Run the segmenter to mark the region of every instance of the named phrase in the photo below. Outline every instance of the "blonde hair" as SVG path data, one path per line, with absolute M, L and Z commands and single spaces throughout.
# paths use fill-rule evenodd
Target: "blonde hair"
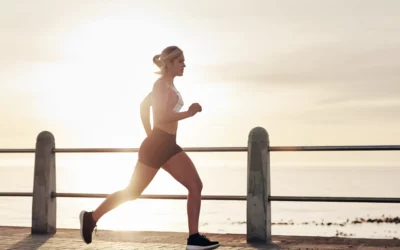
M 171 62 L 183 53 L 183 52 L 179 47 L 175 46 L 169 46 L 164 49 L 161 54 L 158 54 L 153 57 L 153 62 L 159 67 L 160 71 L 155 73 L 163 75 L 167 72 L 167 63 L 170 62 Z

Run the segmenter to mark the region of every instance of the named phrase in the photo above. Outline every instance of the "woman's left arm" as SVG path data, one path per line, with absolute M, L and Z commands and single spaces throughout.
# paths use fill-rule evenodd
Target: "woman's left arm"
M 151 91 L 143 100 L 140 105 L 140 114 L 142 123 L 147 135 L 148 136 L 149 136 L 152 130 L 150 120 L 150 116 L 151 98 Z

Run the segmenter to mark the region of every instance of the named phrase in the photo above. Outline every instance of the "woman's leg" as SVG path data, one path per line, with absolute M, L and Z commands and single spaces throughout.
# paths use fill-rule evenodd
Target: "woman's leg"
M 139 162 L 137 163 L 128 186 L 124 189 L 113 193 L 106 198 L 95 211 L 91 212 L 82 211 L 80 216 L 81 228 L 81 235 L 83 239 L 87 244 L 91 243 L 92 239 L 92 234 L 93 230 L 96 225 L 97 221 L 104 215 L 108 212 L 112 210 L 122 204 L 130 200 L 134 200 L 138 198 L 149 184 L 157 173 L 159 169 L 149 167 Z
M 220 244 L 217 242 L 212 242 L 203 236 L 199 234 L 199 219 L 201 204 L 201 194 L 203 186 L 202 182 L 194 165 L 192 161 L 187 154 L 183 151 L 182 151 L 172 157 L 163 165 L 163 169 L 169 173 L 173 177 L 184 186 L 187 188 L 188 192 L 187 207 L 187 211 L 189 231 L 188 245 L 187 249 L 213 249 L 210 247 L 215 247 Z
M 158 169 L 146 166 L 138 161 L 133 173 L 130 181 L 128 185 L 125 189 L 115 192 L 106 198 L 100 206 L 94 211 L 92 215 L 93 219 L 97 222 L 100 218 L 108 212 L 112 210 L 122 204 L 130 200 L 134 200 L 138 198 L 149 184 L 152 180 L 158 171 Z
M 184 186 L 186 187 L 188 191 L 187 208 L 189 228 L 189 235 L 193 234 L 198 233 L 199 217 L 201 205 L 201 200 L 202 182 L 193 163 L 186 153 L 182 151 L 176 155 L 170 158 L 170 159 L 165 165 L 164 163 L 163 169 L 169 173 L 173 177 Z

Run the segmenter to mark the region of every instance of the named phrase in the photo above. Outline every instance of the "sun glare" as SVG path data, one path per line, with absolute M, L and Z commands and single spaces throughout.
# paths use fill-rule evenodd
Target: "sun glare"
M 125 135 L 126 131 L 138 131 L 144 136 L 139 113 L 139 103 L 151 89 L 152 83 L 157 76 L 153 73 L 157 70 L 152 61 L 153 55 L 162 49 L 167 41 L 159 37 L 174 37 L 174 30 L 155 29 L 157 19 L 153 15 L 149 21 L 137 15 L 133 19 L 121 19 L 117 17 L 110 17 L 103 19 L 85 21 L 65 35 L 61 48 L 63 60 L 52 63 L 39 65 L 37 82 L 44 87 L 38 94 L 41 103 L 46 109 L 40 111 L 42 117 L 49 116 L 61 123 L 69 130 L 81 131 L 88 130 L 95 135 L 97 131 L 114 131 L 109 135 L 104 135 L 111 140 L 102 143 L 111 147 L 136 146 L 143 137 L 132 138 Z M 84 145 L 97 146 L 102 138 L 84 137 L 80 138 Z M 144 26 L 144 22 L 154 24 Z M 83 122 L 71 122 L 71 119 L 75 121 L 80 120 Z
M 69 142 L 85 147 L 138 147 L 145 134 L 140 120 L 139 105 L 142 100 L 152 88 L 152 84 L 157 77 L 154 73 L 157 69 L 152 62 L 152 57 L 166 46 L 173 44 L 180 46 L 184 51 L 187 64 L 184 77 L 176 79 L 177 87 L 183 93 L 186 109 L 194 102 L 198 102 L 202 105 L 204 110 L 203 114 L 194 120 L 185 121 L 181 129 L 189 133 L 196 127 L 203 126 L 219 117 L 218 110 L 228 113 L 230 103 L 225 85 L 207 82 L 207 72 L 202 72 L 198 64 L 204 64 L 212 54 L 208 49 L 206 54 L 200 49 L 201 45 L 185 34 L 185 29 L 177 29 L 173 21 L 163 20 L 161 16 L 153 15 L 144 15 L 131 18 L 123 18 L 117 16 L 83 21 L 64 35 L 60 48 L 63 60 L 40 64 L 36 70 L 35 81 L 32 87 L 35 91 L 35 98 L 40 103 L 41 109 L 37 111 L 41 118 L 57 125 L 66 136 Z M 183 138 L 182 143 L 193 145 L 198 141 L 195 134 L 189 138 Z

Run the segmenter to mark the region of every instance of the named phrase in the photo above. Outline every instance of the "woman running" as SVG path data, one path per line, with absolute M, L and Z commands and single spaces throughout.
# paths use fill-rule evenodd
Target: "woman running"
M 153 61 L 160 69 L 160 76 L 154 84 L 152 91 L 141 103 L 141 117 L 147 136 L 140 146 L 138 154 L 138 159 L 131 180 L 125 189 L 115 192 L 107 197 L 99 207 L 92 212 L 84 211 L 80 212 L 80 230 L 82 239 L 88 244 L 92 242 L 92 233 L 99 219 L 107 213 L 125 202 L 137 199 L 152 180 L 161 167 L 180 183 L 188 189 L 187 208 L 189 235 L 187 239 L 187 250 L 213 249 L 219 246 L 219 242 L 210 240 L 205 236 L 199 233 L 199 218 L 201 203 L 202 182 L 192 161 L 177 143 L 176 138 L 178 121 L 191 117 L 202 111 L 202 107 L 197 103 L 193 103 L 186 111 L 181 111 L 184 104 L 182 97 L 174 84 L 174 78 L 183 75 L 186 66 L 183 51 L 176 46 L 169 46 L 163 50 L 161 54 L 154 56 Z M 153 130 L 150 124 L 150 105 L 153 109 Z

